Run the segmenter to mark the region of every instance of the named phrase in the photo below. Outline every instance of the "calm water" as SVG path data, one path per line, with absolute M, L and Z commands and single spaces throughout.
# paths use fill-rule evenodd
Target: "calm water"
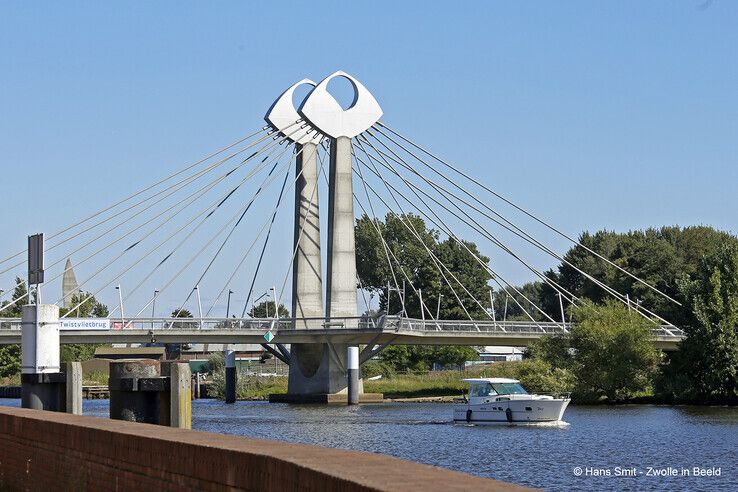
M 257 402 L 239 402 L 233 405 L 211 400 L 197 400 L 193 406 L 193 427 L 200 430 L 384 453 L 411 460 L 507 481 L 553 490 L 713 490 L 738 491 L 738 408 L 661 407 L 640 405 L 612 407 L 570 407 L 564 416 L 569 426 L 562 428 L 457 426 L 449 423 L 452 408 L 447 404 L 419 403 L 397 403 L 351 407 L 295 406 Z M 85 401 L 85 414 L 107 417 L 109 403 L 105 400 Z M 660 469 L 674 467 L 680 475 L 682 468 L 690 470 L 690 476 L 661 477 L 647 476 L 649 467 Z M 693 467 L 720 468 L 720 476 L 692 477 Z M 635 470 L 635 477 L 616 477 L 616 468 Z M 611 476 L 591 477 L 595 468 Z M 18 400 L 0 400 L 0 404 L 18 405 Z M 582 476 L 575 476 L 575 467 L 582 467 Z

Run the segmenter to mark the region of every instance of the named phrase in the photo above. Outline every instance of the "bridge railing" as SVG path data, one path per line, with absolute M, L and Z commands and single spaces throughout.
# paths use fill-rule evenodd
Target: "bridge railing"
M 322 318 L 146 318 L 118 319 L 112 318 L 102 325 L 95 328 L 66 328 L 62 325 L 62 332 L 66 329 L 87 330 L 91 331 L 103 329 L 153 331 L 167 330 L 198 331 L 272 331 L 344 329 L 393 332 L 444 333 L 451 333 L 455 332 L 489 334 L 493 333 L 522 335 L 567 334 L 572 326 L 568 323 L 481 320 L 477 321 L 449 320 L 426 320 L 395 316 L 382 316 L 377 318 L 363 317 L 345 317 L 328 319 Z M 684 331 L 672 325 L 664 325 L 653 328 L 653 335 L 662 338 L 684 338 Z M 21 320 L 17 318 L 0 318 L 0 330 L 21 331 Z M 70 322 L 74 322 L 75 318 L 66 318 Z

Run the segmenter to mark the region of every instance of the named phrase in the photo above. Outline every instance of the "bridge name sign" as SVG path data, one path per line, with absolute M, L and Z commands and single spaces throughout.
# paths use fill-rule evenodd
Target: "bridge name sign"
M 59 329 L 62 331 L 87 330 L 110 330 L 110 320 L 105 318 L 85 318 L 65 319 L 63 318 L 59 320 Z

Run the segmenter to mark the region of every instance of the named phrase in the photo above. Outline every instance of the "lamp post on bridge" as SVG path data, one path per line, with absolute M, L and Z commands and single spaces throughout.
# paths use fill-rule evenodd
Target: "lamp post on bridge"
M 196 292 L 196 296 L 198 305 L 199 323 L 199 328 L 202 329 L 203 325 L 203 320 L 202 307 L 200 293 L 199 285 L 196 285 L 194 289 Z
M 121 328 L 123 328 L 124 320 L 123 298 L 122 294 L 122 290 L 120 284 L 119 284 L 115 287 L 118 292 L 119 300 L 119 307 L 121 315 Z
M 151 329 L 155 328 L 154 327 L 155 310 L 156 302 L 157 297 L 160 291 L 157 289 L 155 289 L 152 301 L 152 312 L 151 316 L 152 318 L 151 325 Z
M 229 289 L 227 302 L 226 317 L 227 321 L 229 319 L 230 309 L 231 295 L 235 292 Z

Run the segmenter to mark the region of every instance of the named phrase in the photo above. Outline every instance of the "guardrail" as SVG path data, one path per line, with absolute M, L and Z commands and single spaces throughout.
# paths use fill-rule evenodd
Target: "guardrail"
M 355 330 L 383 332 L 449 333 L 511 334 L 543 335 L 548 334 L 567 334 L 571 327 L 570 323 L 483 320 L 475 321 L 451 320 L 425 320 L 396 316 L 387 316 L 383 315 L 377 318 L 362 317 L 322 318 L 149 318 L 109 319 L 100 327 L 86 330 L 125 330 L 158 331 L 163 330 L 206 331 L 260 331 L 323 330 Z M 680 339 L 684 337 L 684 331 L 672 325 L 662 325 L 652 329 L 655 337 Z M 21 330 L 21 320 L 17 318 L 0 318 L 0 330 Z M 62 326 L 62 331 L 75 331 Z M 64 318 L 72 322 L 77 318 Z

